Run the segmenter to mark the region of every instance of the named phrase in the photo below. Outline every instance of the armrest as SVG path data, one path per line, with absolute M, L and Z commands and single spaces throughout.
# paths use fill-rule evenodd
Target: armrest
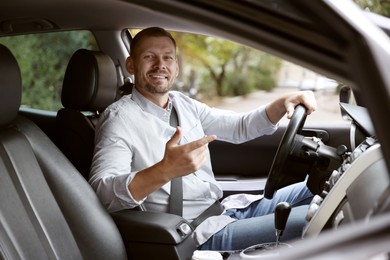
M 161 213 L 132 210 L 122 210 L 111 214 L 123 238 L 127 242 L 141 242 L 148 243 L 171 244 L 178 244 L 192 234 L 192 230 L 188 222 L 183 218 L 179 216 L 167 213 Z

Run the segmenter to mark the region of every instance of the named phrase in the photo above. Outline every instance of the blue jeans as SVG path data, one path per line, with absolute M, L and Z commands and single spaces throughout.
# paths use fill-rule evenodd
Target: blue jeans
M 277 191 L 272 200 L 264 199 L 254 202 L 246 208 L 242 209 L 228 209 L 226 214 L 238 220 L 231 223 L 215 234 L 207 241 L 198 248 L 201 250 L 215 250 L 220 251 L 241 250 L 253 245 L 271 242 L 275 242 L 276 238 L 274 223 L 274 210 L 276 205 L 280 202 L 289 202 L 292 207 L 285 230 L 280 241 L 286 241 L 301 237 L 303 228 L 305 224 L 305 216 L 307 211 L 308 205 L 311 201 L 313 196 L 306 186 L 306 182 L 300 182 L 283 188 Z

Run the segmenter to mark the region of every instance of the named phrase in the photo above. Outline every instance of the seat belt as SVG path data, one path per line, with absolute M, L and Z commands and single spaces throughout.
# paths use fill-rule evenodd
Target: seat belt
M 217 201 L 204 211 L 195 219 L 190 223 L 190 226 L 195 230 L 197 226 L 203 222 L 203 221 L 209 217 L 214 216 L 221 215 L 224 210 L 224 208 L 222 204 L 217 200 Z
M 181 216 L 183 215 L 183 194 L 182 177 L 177 177 L 171 180 L 171 185 L 169 203 L 169 212 L 176 215 Z M 176 127 L 179 125 L 178 118 L 175 108 L 174 108 L 172 104 L 172 108 L 170 118 L 170 124 L 172 127 Z
M 181 216 L 182 216 L 183 210 L 183 194 L 182 177 L 177 177 L 171 180 L 171 186 L 169 204 L 169 212 L 176 215 Z
M 169 213 L 178 215 L 182 217 L 183 209 L 183 190 L 182 177 L 177 177 L 171 180 L 171 185 L 169 203 Z M 224 208 L 218 200 L 203 212 L 195 219 L 190 223 L 191 227 L 195 230 L 197 226 L 210 216 L 214 216 L 219 215 L 224 211 Z M 177 113 L 175 109 L 172 104 L 170 120 L 170 126 L 176 127 L 179 125 Z

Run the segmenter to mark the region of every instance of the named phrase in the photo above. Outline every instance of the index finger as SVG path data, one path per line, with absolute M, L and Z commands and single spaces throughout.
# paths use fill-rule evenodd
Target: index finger
M 288 104 L 286 108 L 287 118 L 290 119 L 291 119 L 295 109 L 294 105 L 290 103 L 291 104 Z
M 217 139 L 216 135 L 207 135 L 199 139 L 194 141 L 187 144 L 186 145 L 190 151 L 197 149 Z

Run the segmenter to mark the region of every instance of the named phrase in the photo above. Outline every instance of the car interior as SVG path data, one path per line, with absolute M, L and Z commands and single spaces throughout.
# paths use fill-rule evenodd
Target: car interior
M 164 17 L 163 25 L 172 29 L 191 28 L 191 22 L 185 21 L 180 25 L 176 25 L 177 20 L 152 10 L 158 3 L 154 1 L 130 4 L 124 1 L 109 1 L 112 5 L 99 0 L 93 13 L 83 19 L 84 27 L 72 22 L 48 1 L 42 2 L 57 11 L 41 18 L 8 18 L 0 11 L 1 35 L 7 35 L 91 28 L 99 43 L 100 51 L 79 48 L 68 60 L 61 91 L 62 108 L 54 113 L 44 113 L 21 107 L 22 78 L 18 62 L 8 46 L 0 44 L 0 209 L 0 259 L 190 259 L 197 248 L 192 237 L 193 229 L 186 219 L 172 214 L 148 212 L 141 207 L 108 213 L 88 183 L 88 176 L 93 154 L 94 132 L 100 113 L 123 95 L 131 93 L 131 79 L 122 68 L 124 61 L 116 58 L 127 56 L 130 38 L 128 24 L 119 22 L 128 20 L 126 10 L 134 10 L 134 28 L 155 25 L 137 17 L 149 14 L 154 22 Z M 346 120 L 341 124 L 319 124 L 306 121 L 305 109 L 297 108 L 293 118 L 286 124 L 282 124 L 274 135 L 261 137 L 242 144 L 230 144 L 220 141 L 209 144 L 215 176 L 224 189 L 224 196 L 241 192 L 257 194 L 263 192 L 266 198 L 271 198 L 277 189 L 308 178 L 308 186 L 315 195 L 306 215 L 307 224 L 303 231 L 302 238 L 292 242 L 293 247 L 279 249 L 279 259 L 306 259 L 313 255 L 323 259 L 332 256 L 333 249 L 353 256 L 384 253 L 387 257 L 390 251 L 382 252 L 388 247 L 390 224 L 388 220 L 390 181 L 385 151 L 378 137 L 383 135 L 377 127 L 377 115 L 363 105 L 364 93 L 355 87 L 353 83 L 341 89 L 339 94 L 340 116 Z M 314 68 L 326 68 L 332 75 L 348 78 L 348 72 L 340 66 L 330 67 L 330 59 L 317 62 Z M 280 15 L 272 12 L 279 1 L 275 1 L 273 8 L 262 7 L 266 17 L 275 19 Z M 118 12 L 113 22 L 103 15 L 107 10 Z M 100 14 L 108 27 L 94 25 Z M 324 51 L 329 56 L 343 62 L 337 52 Z M 305 18 L 290 17 L 291 21 L 307 25 Z M 225 260 L 238 252 L 223 252 Z M 369 241 L 374 241 L 378 247 L 366 248 Z M 380 25 L 389 37 L 390 31 L 385 25 Z M 312 49 L 323 51 L 322 45 Z M 303 63 L 311 63 L 306 56 Z M 16 13 L 16 6 L 9 9 Z M 122 43 L 110 45 L 110 41 Z M 349 250 L 355 244 L 357 250 Z M 92 3 L 87 0 L 85 7 Z M 283 51 L 286 46 L 278 46 Z M 167 14 L 176 11 L 170 9 Z
M 187 221 L 176 215 L 129 210 L 114 213 L 110 216 L 100 203 L 87 181 L 88 176 L 82 174 L 76 167 L 82 167 L 77 160 L 71 163 L 72 157 L 67 159 L 62 151 L 47 137 L 45 133 L 30 120 L 18 114 L 21 94 L 21 80 L 18 65 L 12 54 L 5 46 L 1 46 L 1 76 L 2 96 L 2 114 L 1 153 L 2 191 L 5 196 L 14 198 L 2 206 L 7 215 L 3 222 L 4 228 L 17 226 L 21 229 L 13 229 L 9 232 L 2 232 L 2 241 L 8 241 L 1 253 L 4 258 L 16 259 L 25 257 L 39 259 L 49 258 L 118 259 L 125 259 L 127 254 L 133 259 L 156 257 L 156 251 L 150 251 L 151 244 L 158 250 L 158 255 L 163 255 L 169 259 L 188 257 L 196 248 L 191 236 L 191 228 Z M 60 139 L 68 140 L 69 136 L 80 138 L 78 143 L 71 142 L 74 146 L 70 148 L 73 153 L 79 150 L 81 155 L 93 156 L 89 147 L 93 145 L 94 127 L 89 118 L 81 113 L 91 107 L 97 110 L 116 98 L 116 76 L 105 72 L 113 68 L 113 64 L 107 55 L 82 50 L 75 53 L 69 64 L 67 73 L 72 74 L 72 68 L 80 56 L 87 56 L 90 60 L 83 59 L 82 63 L 87 63 L 91 66 L 85 66 L 91 73 L 73 77 L 71 88 L 79 85 L 74 78 L 84 83 L 90 80 L 93 93 L 79 93 L 79 100 L 66 103 L 66 95 L 75 96 L 64 88 L 62 99 L 69 112 L 65 111 L 57 119 L 60 125 L 63 121 L 75 122 L 79 117 L 85 128 L 77 128 L 77 132 L 68 125 Z M 101 76 L 98 82 L 90 79 Z M 80 151 L 79 142 L 83 144 Z M 64 86 L 68 84 L 65 79 Z

